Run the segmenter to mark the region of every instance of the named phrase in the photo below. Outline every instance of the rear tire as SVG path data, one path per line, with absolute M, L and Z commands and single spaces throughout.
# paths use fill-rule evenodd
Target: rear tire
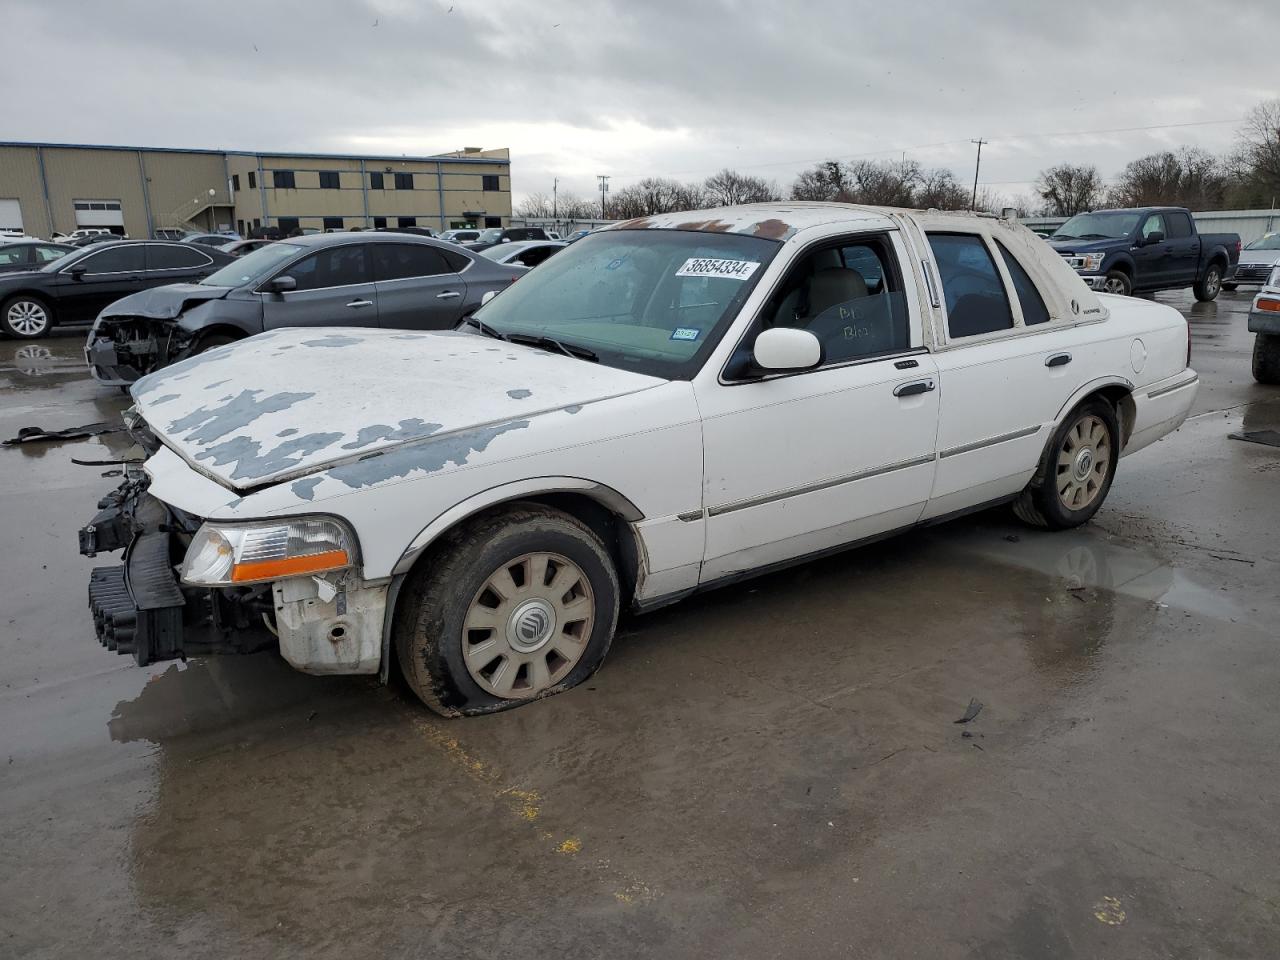
M 1218 263 L 1212 263 L 1206 269 L 1202 277 L 1196 281 L 1193 287 L 1193 292 L 1197 301 L 1208 302 L 1216 299 L 1222 287 L 1223 269 Z
M 506 709 L 567 690 L 585 680 L 600 666 L 611 644 L 619 612 L 619 582 L 612 559 L 599 537 L 576 517 L 535 504 L 521 502 L 478 516 L 444 537 L 416 566 L 405 582 L 393 627 L 398 658 L 407 683 L 426 706 L 445 716 L 482 714 Z
M 1224 282 L 1220 285 L 1222 289 L 1229 292 L 1233 292 L 1238 288 L 1238 284 L 1231 282 Z
M 25 294 L 19 294 L 6 300 L 0 310 L 0 328 L 7 335 L 16 339 L 32 340 L 47 336 L 54 322 L 54 316 L 52 310 L 44 300 L 36 296 Z
M 1107 496 L 1114 477 L 1120 450 L 1118 420 L 1113 406 L 1099 397 L 1082 402 L 1064 419 L 1047 446 L 1035 475 L 1013 505 L 1014 514 L 1029 525 L 1057 530 L 1079 526 L 1094 516 Z
M 1256 382 L 1268 385 L 1280 385 L 1280 334 L 1256 333 L 1252 358 L 1252 374 Z

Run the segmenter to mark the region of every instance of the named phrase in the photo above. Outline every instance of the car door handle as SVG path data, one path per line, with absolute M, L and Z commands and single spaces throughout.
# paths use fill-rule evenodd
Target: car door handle
M 893 395 L 900 398 L 912 396 L 935 390 L 935 382 L 931 379 L 929 380 L 923 380 L 900 384 L 894 388 Z
M 1071 353 L 1061 353 L 1048 357 L 1045 362 L 1045 366 L 1050 368 L 1054 367 L 1063 366 L 1070 363 L 1072 359 Z
M 446 291 L 436 295 L 436 299 L 454 299 L 460 297 L 462 293 L 455 291 Z
M 361 308 L 373 305 L 373 301 L 357 299 L 345 304 L 349 308 Z

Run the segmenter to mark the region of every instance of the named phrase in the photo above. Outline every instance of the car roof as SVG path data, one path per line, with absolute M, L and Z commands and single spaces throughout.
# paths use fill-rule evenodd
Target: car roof
M 491 249 L 499 249 L 505 254 L 511 252 L 516 252 L 536 247 L 562 247 L 568 245 L 561 241 L 551 240 L 531 240 L 513 241 Z
M 892 221 L 876 208 L 844 203 L 795 201 L 745 204 L 692 211 L 686 211 L 652 215 L 619 222 L 602 229 L 666 229 L 738 234 L 776 240 L 786 240 L 801 230 L 831 223 L 855 220 L 881 221 L 886 228 L 892 228 Z
M 309 248 L 317 248 L 346 243 L 366 242 L 381 243 L 421 243 L 454 249 L 451 245 L 421 234 L 366 231 L 344 231 L 324 234 L 310 234 L 294 237 L 282 237 L 281 241 Z

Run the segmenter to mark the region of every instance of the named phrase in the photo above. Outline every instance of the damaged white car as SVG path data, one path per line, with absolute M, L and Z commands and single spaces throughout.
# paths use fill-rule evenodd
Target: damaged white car
M 385 675 L 393 657 L 426 705 L 447 715 L 489 712 L 574 687 L 602 663 L 621 609 L 648 610 L 716 585 L 1003 501 L 1028 522 L 1056 529 L 1085 523 L 1103 504 L 1121 456 L 1143 448 L 1183 422 L 1197 393 L 1186 321 L 1163 304 L 1093 294 L 1057 254 L 1026 229 L 994 218 L 799 203 L 747 206 L 629 221 L 579 240 L 447 333 L 282 328 L 188 359 L 136 382 L 128 424 L 149 454 L 80 534 L 83 553 L 124 549 L 123 564 L 95 569 L 88 593 L 100 641 L 140 662 L 274 646 L 300 671 Z

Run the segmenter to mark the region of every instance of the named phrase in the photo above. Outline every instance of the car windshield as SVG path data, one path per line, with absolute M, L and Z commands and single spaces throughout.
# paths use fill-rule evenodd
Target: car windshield
M 1143 214 L 1136 212 L 1120 211 L 1122 212 L 1104 212 L 1081 214 L 1073 217 L 1061 226 L 1049 239 L 1055 240 L 1088 239 L 1122 239 L 1132 234 Z
M 474 315 L 499 335 L 545 337 L 593 352 L 603 364 L 669 379 L 688 379 L 698 370 L 779 249 L 779 242 L 741 235 L 669 230 L 606 230 L 586 238 L 547 261 L 500 294 Z
M 235 287 L 254 282 L 262 278 L 280 264 L 303 250 L 303 246 L 281 242 L 275 242 L 248 253 L 199 282 L 203 285 L 222 287 Z
M 1248 250 L 1280 250 L 1280 233 L 1269 234 L 1249 243 L 1245 248 Z
M 503 232 L 501 228 L 491 228 L 485 230 L 479 234 L 478 241 L 487 243 L 496 242 L 500 240 Z

